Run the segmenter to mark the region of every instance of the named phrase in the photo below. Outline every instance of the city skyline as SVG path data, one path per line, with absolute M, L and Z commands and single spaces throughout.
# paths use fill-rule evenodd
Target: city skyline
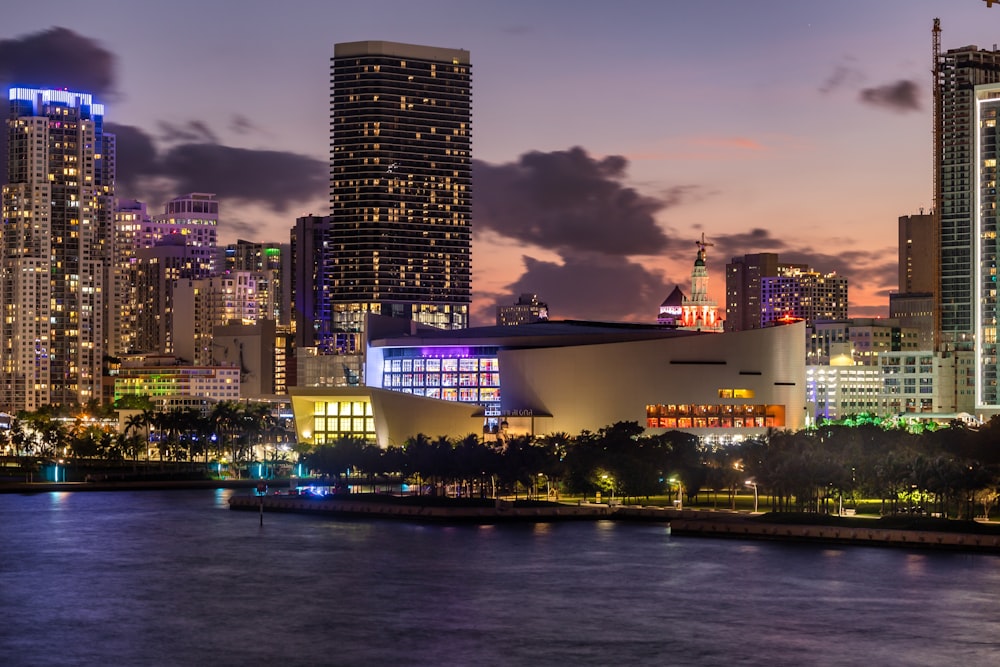
M 141 20 L 112 1 L 93 3 L 87 15 L 58 10 L 69 3 L 50 2 L 6 12 L 0 57 L 0 84 L 59 85 L 85 90 L 109 107 L 109 131 L 118 134 L 119 196 L 146 200 L 152 210 L 184 192 L 216 192 L 220 201 L 220 241 L 285 242 L 297 216 L 328 213 L 328 69 L 335 42 L 378 39 L 469 50 L 477 67 L 474 91 L 473 324 L 492 322 L 496 307 L 530 291 L 548 303 L 553 317 L 655 321 L 657 306 L 676 284 L 686 288 L 696 240 L 703 232 L 716 244 L 709 256 L 710 294 L 724 304 L 726 262 L 747 252 L 779 252 L 783 260 L 810 263 L 819 271 L 836 271 L 850 280 L 851 315 L 886 315 L 888 292 L 896 288 L 896 218 L 931 208 L 931 24 L 941 17 L 943 49 L 975 44 L 986 49 L 1000 39 L 1000 12 L 974 0 L 828 4 L 772 2 L 763 8 L 725 0 L 713 3 L 485 3 L 474 14 L 453 1 L 386 5 L 295 3 L 279 9 L 255 8 L 233 14 L 216 7 L 150 9 Z M 74 16 L 73 22 L 38 18 Z

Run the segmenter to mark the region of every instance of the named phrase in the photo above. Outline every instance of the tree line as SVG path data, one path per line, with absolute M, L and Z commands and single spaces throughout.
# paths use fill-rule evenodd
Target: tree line
M 116 408 L 133 410 L 120 431 L 114 425 L 51 408 L 17 415 L 8 429 L 0 430 L 0 447 L 21 457 L 67 457 L 111 461 L 139 461 L 208 462 L 226 460 L 236 465 L 249 460 L 261 443 L 287 442 L 290 464 L 300 458 L 313 472 L 336 480 L 394 480 L 414 486 L 417 491 L 489 496 L 537 493 L 616 497 L 625 502 L 656 496 L 683 494 L 688 504 L 713 493 L 731 503 L 753 483 L 763 499 L 763 510 L 828 512 L 874 500 L 882 513 L 917 512 L 969 518 L 989 513 L 996 504 L 1000 482 L 1000 417 L 974 429 L 958 421 L 937 430 L 911 430 L 900 423 L 881 424 L 861 419 L 824 424 L 800 431 L 772 431 L 765 436 L 725 446 L 706 447 L 693 435 L 678 431 L 649 434 L 637 422 L 619 422 L 593 432 L 516 437 L 486 442 L 474 433 L 458 440 L 417 434 L 398 447 L 383 449 L 371 443 L 347 438 L 314 448 L 295 441 L 292 425 L 274 417 L 263 403 L 220 402 L 207 415 L 191 408 L 156 412 L 147 402 L 133 400 Z
M 132 411 L 119 430 L 114 408 L 95 408 L 85 414 L 63 408 L 45 407 L 37 411 L 17 413 L 7 429 L 0 430 L 0 447 L 19 457 L 94 459 L 109 462 L 146 461 L 207 463 L 225 459 L 237 465 L 250 459 L 254 448 L 266 442 L 295 444 L 291 425 L 274 417 L 267 405 L 259 403 L 218 402 L 207 415 L 194 408 L 185 408 L 156 411 L 150 403 L 132 400 L 118 407 Z
M 562 432 L 540 437 L 516 437 L 503 442 L 483 442 L 474 434 L 458 440 L 417 434 L 398 448 L 383 449 L 361 441 L 347 439 L 314 448 L 304 459 L 312 470 L 336 480 L 365 479 L 372 481 L 394 477 L 414 483 L 420 492 L 445 489 L 468 495 L 507 495 L 555 488 L 563 493 L 589 496 L 598 492 L 627 501 L 682 493 L 687 503 L 708 500 L 707 494 L 722 494 L 729 503 L 754 484 L 764 501 L 763 510 L 780 511 L 832 512 L 874 499 L 881 513 L 915 512 L 965 518 L 989 514 L 997 502 L 997 489 L 1000 484 L 1000 418 L 972 429 L 960 422 L 935 430 L 912 431 L 901 425 L 827 423 L 801 431 L 774 431 L 763 437 L 725 446 L 702 447 L 695 436 L 675 430 L 648 436 L 637 422 L 620 422 L 594 432 L 585 431 L 574 437 Z

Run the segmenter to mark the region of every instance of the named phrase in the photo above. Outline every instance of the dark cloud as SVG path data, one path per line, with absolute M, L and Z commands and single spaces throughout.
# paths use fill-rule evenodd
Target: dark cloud
M 118 188 L 119 195 L 155 201 L 187 192 L 212 192 L 223 198 L 264 205 L 278 211 L 286 210 L 294 203 L 324 195 L 328 186 L 328 170 L 325 162 L 296 153 L 235 148 L 221 145 L 215 132 L 199 119 L 180 124 L 160 122 L 158 140 L 173 145 L 163 153 L 159 151 L 152 137 L 140 128 L 112 123 L 106 123 L 105 130 L 116 135 Z M 114 96 L 116 57 L 99 43 L 65 28 L 56 27 L 45 31 L 0 42 L 0 84 L 72 89 L 92 93 L 103 102 Z M 231 129 L 243 133 L 254 128 L 249 119 L 236 115 Z M 0 132 L 0 154 L 6 154 L 6 132 Z M 0 160 L 0 182 L 6 182 L 6 160 Z M 0 106 L 0 123 L 7 118 L 7 104 Z
M 135 187 L 138 179 L 144 176 L 155 175 L 157 171 L 156 158 L 156 149 L 151 138 L 143 131 L 137 127 L 112 123 L 105 123 L 105 131 L 116 136 L 116 153 L 117 181 L 119 185 L 126 188 Z
M 921 110 L 921 90 L 916 82 L 909 80 L 899 80 L 899 81 L 881 86 L 861 90 L 859 94 L 860 100 L 867 104 L 901 113 Z
M 246 239 L 257 239 L 259 236 L 264 226 L 263 224 L 256 224 L 245 220 L 235 219 L 228 215 L 225 219 L 226 230 L 228 234 L 234 237 Z
M 277 211 L 284 211 L 296 203 L 324 196 L 328 187 L 328 168 L 324 161 L 296 153 L 237 148 L 211 143 L 186 143 L 173 146 L 163 152 L 158 151 L 153 139 L 141 129 L 133 126 L 108 123 L 106 129 L 117 136 L 118 191 L 121 195 L 154 202 L 188 192 L 212 192 L 222 199 L 229 198 L 246 203 L 261 204 Z M 215 136 L 206 126 L 206 136 Z
M 863 74 L 853 66 L 847 65 L 838 65 L 827 79 L 820 86 L 819 91 L 824 94 L 828 94 L 845 87 L 853 87 L 861 82 L 864 78 Z
M 159 140 L 169 143 L 183 142 L 190 143 L 219 143 L 218 138 L 205 122 L 197 120 L 191 120 L 181 126 L 162 121 L 157 122 L 160 132 Z
M 731 258 L 748 254 L 775 252 L 781 251 L 787 247 L 783 240 L 773 237 L 769 231 L 761 228 L 755 228 L 746 232 L 716 236 L 705 235 L 707 240 L 715 245 L 708 249 L 712 266 L 728 263 Z M 683 247 L 686 251 L 693 247 L 693 236 L 690 244 L 685 243 Z
M 229 129 L 234 133 L 242 135 L 257 131 L 258 129 L 248 118 L 240 114 L 234 114 L 230 120 Z
M 492 230 L 503 236 L 559 252 L 570 251 L 592 251 L 613 255 L 656 254 L 667 246 L 668 240 L 662 229 L 657 226 L 654 215 L 668 205 L 666 201 L 641 194 L 622 184 L 628 160 L 620 156 L 610 156 L 600 159 L 591 158 L 584 149 L 578 147 L 565 151 L 526 153 L 515 163 L 494 165 L 474 160 L 473 167 L 476 189 L 473 201 L 473 218 L 478 228 Z M 671 204 L 679 203 L 682 192 L 677 192 Z
M 62 88 L 95 94 L 101 102 L 113 97 L 116 61 L 115 56 L 98 42 L 61 27 L 54 28 L 16 38 L 0 40 L 0 89 L 15 85 L 36 88 Z M 5 100 L 0 106 L 0 128 L 5 128 L 9 110 Z M 7 183 L 7 159 L 0 159 L 0 183 Z M 0 156 L 6 156 L 7 133 L 3 130 L 0 134 Z
M 320 196 L 328 189 L 328 171 L 326 163 L 311 157 L 288 152 L 244 149 L 212 144 L 183 144 L 170 149 L 160 160 L 160 175 L 170 178 L 176 183 L 179 192 L 202 191 L 212 192 L 221 197 L 265 204 L 278 211 L 284 211 L 294 203 Z
M 501 303 L 513 303 L 517 295 L 523 293 L 535 293 L 549 305 L 550 316 L 556 319 L 586 319 L 608 321 L 655 321 L 658 307 L 674 285 L 667 285 L 658 274 L 652 273 L 640 265 L 601 253 L 588 253 L 566 258 L 562 264 L 524 257 L 526 271 L 513 283 L 507 286 L 511 296 L 500 298 Z
M 287 152 L 237 148 L 211 143 L 186 143 L 173 146 L 160 154 L 151 138 L 140 129 L 130 126 L 109 124 L 108 129 L 117 135 L 119 189 L 122 194 L 142 199 L 160 199 L 167 193 L 163 190 L 165 181 L 175 194 L 189 192 L 211 192 L 223 199 L 229 198 L 248 203 L 263 204 L 277 211 L 286 211 L 292 204 L 322 196 L 328 189 L 328 170 L 325 162 L 308 156 Z M 208 136 L 214 135 L 206 128 Z
M 0 40 L 0 83 L 36 87 L 67 88 L 77 91 L 89 92 L 98 95 L 110 95 L 113 91 L 116 61 L 115 56 L 96 41 L 61 27 L 54 27 L 48 30 L 13 39 Z

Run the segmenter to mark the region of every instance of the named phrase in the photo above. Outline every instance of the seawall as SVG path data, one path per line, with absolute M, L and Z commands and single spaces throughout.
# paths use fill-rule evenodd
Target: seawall
M 327 499 L 298 496 L 271 495 L 267 496 L 237 495 L 228 499 L 232 510 L 275 512 L 288 512 L 359 518 L 379 518 L 425 522 L 463 523 L 542 522 L 573 520 L 605 520 L 668 523 L 671 535 L 781 541 L 820 544 L 868 546 L 961 551 L 1000 554 L 1000 534 L 887 528 L 876 519 L 861 519 L 862 525 L 808 525 L 767 522 L 767 516 L 703 510 L 680 510 L 656 507 L 616 506 L 594 504 L 517 507 L 504 501 L 492 507 L 469 507 L 375 502 L 345 498 Z

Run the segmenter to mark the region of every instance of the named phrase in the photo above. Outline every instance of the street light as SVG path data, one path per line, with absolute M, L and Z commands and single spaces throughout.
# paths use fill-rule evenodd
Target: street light
M 745 485 L 753 488 L 754 494 L 754 513 L 757 513 L 758 509 L 758 487 L 757 483 L 751 480 L 746 480 Z
M 671 477 L 668 481 L 671 485 L 676 484 L 677 486 L 677 499 L 675 502 L 675 507 L 679 510 L 683 509 L 683 502 L 682 498 L 683 494 L 682 489 L 682 485 L 680 479 L 676 477 Z

